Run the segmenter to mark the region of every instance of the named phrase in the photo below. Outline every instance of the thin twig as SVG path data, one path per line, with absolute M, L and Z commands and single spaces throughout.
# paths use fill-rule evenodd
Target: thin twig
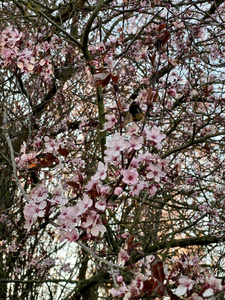
M 136 273 L 124 267 L 113 263 L 108 261 L 101 257 L 100 257 L 96 254 L 90 249 L 82 243 L 80 241 L 76 242 L 87 252 L 96 259 L 100 261 L 109 266 L 111 267 L 109 268 L 115 268 L 120 269 L 124 271 L 126 271 L 134 275 L 136 274 Z
M 111 265 L 111 273 L 113 280 L 113 282 L 116 288 L 120 287 L 119 286 L 115 278 L 115 273 L 113 268 Z
M 13 170 L 13 174 L 17 185 L 19 188 L 25 199 L 29 202 L 30 200 L 25 191 L 19 180 L 18 176 L 17 175 L 17 170 L 15 161 L 14 150 L 12 145 L 11 140 L 8 133 L 7 126 L 7 115 L 5 109 L 3 112 L 3 125 L 5 137 L 10 151 L 11 161 Z
M 80 48 L 81 48 L 81 45 L 79 41 L 78 41 L 69 33 L 63 28 L 55 22 L 50 18 L 43 12 L 40 9 L 39 11 L 38 9 L 37 14 L 43 15 L 42 16 L 58 29 L 63 33 Z

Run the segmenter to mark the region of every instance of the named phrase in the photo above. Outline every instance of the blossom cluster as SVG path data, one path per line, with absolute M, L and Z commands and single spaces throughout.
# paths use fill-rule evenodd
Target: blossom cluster
M 51 81 L 51 78 L 53 74 L 53 69 L 52 58 L 53 54 L 60 50 L 62 50 L 64 47 L 60 38 L 55 35 L 48 41 L 44 40 L 42 42 L 42 34 L 40 33 L 35 34 L 32 38 L 26 35 L 26 33 L 19 31 L 10 26 L 3 30 L 0 36 L 0 44 L 1 54 L 0 65 L 4 68 L 9 68 L 11 67 L 19 69 L 21 73 L 37 73 L 41 77 L 43 81 L 47 82 Z M 37 44 L 37 40 L 39 41 Z
M 87 236 L 91 237 L 92 236 L 96 237 L 101 232 L 105 233 L 106 229 L 104 225 L 102 225 L 100 215 L 97 211 L 101 211 L 102 212 L 106 209 L 106 205 L 101 205 L 100 201 L 95 204 L 95 207 L 93 207 L 93 201 L 89 198 L 87 194 L 83 194 L 83 199 L 78 202 L 75 206 L 71 207 L 62 206 L 60 210 L 60 214 L 58 218 L 57 217 L 57 222 L 61 229 L 60 228 L 61 241 L 66 239 L 72 242 L 77 240 L 79 238 L 79 234 L 78 229 L 82 230 L 86 230 Z
M 134 197 L 139 195 L 142 190 L 147 188 L 150 195 L 154 195 L 161 183 L 166 182 L 166 174 L 164 171 L 166 167 L 165 162 L 156 155 L 143 150 L 144 140 L 157 149 L 161 149 L 161 143 L 166 135 L 160 133 L 159 129 L 155 126 L 150 129 L 146 129 L 141 136 L 138 136 L 138 127 L 132 124 L 125 136 L 116 133 L 108 139 L 105 154 L 104 162 L 99 162 L 96 170 L 89 180 L 84 181 L 86 175 L 74 176 L 76 182 L 69 183 L 75 186 L 77 201 L 75 204 L 70 202 L 64 195 L 66 191 L 59 187 L 50 192 L 41 184 L 31 190 L 30 197 L 31 201 L 25 205 L 24 214 L 26 222 L 24 227 L 29 231 L 34 223 L 42 218 L 50 217 L 54 210 L 59 210 L 59 216 L 53 221 L 57 224 L 60 234 L 62 240 L 66 239 L 72 242 L 78 240 L 81 234 L 87 238 L 97 237 L 100 232 L 104 233 L 106 229 L 102 222 L 101 216 L 109 205 L 108 199 L 111 194 L 118 196 L 126 189 L 127 193 Z M 35 143 L 34 147 L 38 148 L 43 147 L 42 153 L 51 154 L 55 160 L 64 145 L 61 141 L 49 137 L 45 137 L 42 143 Z M 36 163 L 37 157 L 37 152 L 33 151 L 27 153 L 26 145 L 24 143 L 23 148 L 23 154 L 17 158 L 18 167 L 20 168 L 32 163 Z M 116 184 L 119 177 L 120 179 L 120 185 Z M 41 163 L 45 167 L 49 165 Z M 111 185 L 114 181 L 116 186 Z M 122 155 L 124 161 L 122 162 Z
M 126 285 L 123 278 L 116 269 L 111 276 L 116 276 L 116 283 L 117 287 L 110 290 L 112 295 L 126 300 L 133 298 L 137 299 L 152 295 L 159 296 L 168 295 L 172 297 L 171 299 L 179 299 L 182 295 L 182 299 L 197 300 L 213 300 L 215 295 L 223 291 L 221 280 L 216 278 L 200 265 L 200 259 L 197 257 L 191 257 L 188 255 L 181 255 L 181 258 L 173 261 L 173 265 L 169 269 L 168 265 L 164 265 L 160 259 L 153 256 L 148 256 L 137 263 L 136 264 L 133 269 L 137 270 L 132 281 L 129 285 Z M 118 255 L 118 264 L 123 265 L 131 258 L 125 250 L 121 249 Z
M 141 136 L 138 136 L 137 126 L 134 124 L 129 127 L 129 130 L 126 136 L 121 135 L 118 133 L 114 134 L 107 142 L 107 148 L 105 151 L 105 155 L 104 160 L 105 164 L 109 164 L 117 168 L 116 176 L 120 175 L 122 176 L 122 180 L 128 187 L 131 196 L 138 196 L 144 188 L 148 187 L 149 191 L 149 194 L 154 195 L 158 188 L 158 184 L 162 182 L 162 180 L 166 180 L 166 174 L 163 170 L 165 169 L 165 162 L 156 155 L 151 154 L 147 151 L 143 151 L 143 146 L 146 142 L 153 146 L 159 150 L 162 148 L 161 142 L 165 137 L 156 126 L 153 126 L 151 130 L 146 128 Z M 130 164 L 125 168 L 122 167 L 121 156 L 122 152 L 124 158 L 130 159 Z M 116 187 L 115 192 L 116 196 L 122 192 L 121 187 Z

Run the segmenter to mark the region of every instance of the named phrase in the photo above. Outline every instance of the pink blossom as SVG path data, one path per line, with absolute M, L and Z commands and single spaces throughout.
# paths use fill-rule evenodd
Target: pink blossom
M 211 215 L 217 217 L 219 216 L 219 213 L 217 209 L 215 208 L 213 208 L 211 212 Z
M 79 215 L 79 211 L 77 207 L 67 207 L 63 206 L 60 208 L 60 212 L 61 212 L 57 219 L 57 223 L 62 226 L 60 227 L 67 228 L 74 228 L 74 225 L 79 225 L 80 221 Z
M 142 7 L 146 7 L 147 3 L 146 1 L 142 1 L 140 2 L 141 6 Z
M 157 186 L 153 184 L 154 185 L 149 186 L 148 191 L 148 192 L 150 196 L 154 196 L 156 193 L 158 189 L 158 187 Z
M 147 140 L 151 141 L 151 143 L 152 141 L 158 150 L 162 149 L 161 141 L 162 143 L 162 141 L 166 136 L 165 134 L 161 134 L 159 129 L 155 126 L 153 126 L 153 128 L 151 130 L 147 129 L 145 129 L 145 132 Z
M 129 238 L 130 234 L 128 233 L 124 233 L 120 235 L 125 239 Z
M 77 210 L 77 215 L 80 215 L 86 212 L 88 208 L 92 206 L 93 204 L 93 203 L 92 199 L 89 198 L 87 194 L 84 194 L 83 196 L 83 200 L 79 201 L 76 205 L 75 207 Z
M 211 212 L 211 208 L 207 203 L 203 203 L 203 204 L 199 206 L 199 209 L 205 213 L 207 213 Z
M 122 283 L 123 281 L 123 276 L 120 275 L 116 277 L 116 281 L 119 283 Z
M 74 242 L 78 240 L 79 236 L 79 234 L 76 228 L 72 228 L 74 229 L 61 230 L 60 233 L 60 240 L 61 242 L 65 240 L 66 239 L 71 242 Z
M 55 259 L 52 259 L 48 258 L 44 260 L 43 263 L 48 267 L 54 266 L 55 264 Z
M 129 145 L 130 143 L 128 150 L 128 152 L 131 152 L 133 150 L 138 150 L 142 148 L 143 141 L 143 137 L 141 135 L 139 138 L 131 137 L 129 141 Z
M 116 289 L 114 288 L 111 289 L 110 292 L 114 297 L 117 297 L 122 296 L 126 293 L 127 289 L 124 283 L 122 283 L 124 284 L 120 287 Z
M 94 54 L 96 51 L 96 46 L 92 45 L 88 45 L 90 46 L 88 48 L 90 52 Z
M 185 295 L 187 291 L 192 289 L 193 285 L 196 282 L 186 276 L 182 276 L 179 280 L 179 285 L 176 290 L 175 293 L 177 296 L 181 296 Z
M 127 252 L 128 251 L 126 251 L 123 249 L 121 249 L 118 255 L 118 263 L 122 265 L 123 267 L 127 261 L 128 261 L 130 257 Z
M 72 272 L 71 264 L 69 263 L 65 263 L 64 265 L 63 263 L 60 269 L 61 271 L 66 272 L 70 272 L 68 273 Z
M 116 187 L 114 191 L 114 194 L 118 196 L 123 192 L 123 189 L 120 187 Z
M 139 165 L 142 161 L 138 156 L 138 158 L 134 157 L 133 156 L 132 162 L 131 160 L 130 166 L 136 169 L 137 169 Z
M 10 49 L 4 49 L 1 51 L 1 55 L 4 60 L 4 66 L 6 66 L 12 62 L 12 61 L 16 59 L 16 55 L 15 51 L 14 51 Z
M 107 145 L 107 149 L 105 150 L 105 154 L 110 157 L 112 156 L 117 157 L 120 155 L 120 151 L 121 152 L 127 148 L 128 144 L 124 139 L 124 137 L 118 133 L 116 133 L 109 141 L 108 139 Z
M 36 156 L 39 154 L 37 153 L 32 151 L 32 152 L 25 154 L 25 153 L 21 155 L 19 162 L 18 159 L 17 159 L 19 167 L 26 167 L 28 163 L 29 164 L 34 163 L 34 165 L 37 161 Z
M 45 200 L 47 200 L 48 196 L 48 190 L 42 185 L 37 186 L 39 187 L 34 188 L 31 192 L 31 196 L 30 196 L 32 200 L 35 200 L 33 201 L 39 203 Z
M 166 176 L 166 173 L 162 171 L 162 167 L 161 164 L 155 165 L 154 165 L 151 163 L 150 162 L 148 169 L 152 170 L 148 173 L 147 173 L 146 177 L 149 179 L 153 179 L 157 182 L 159 182 L 161 178 L 162 178 Z
M 33 201 L 31 201 L 25 205 L 24 211 L 24 215 L 26 222 L 24 228 L 25 228 L 29 231 L 31 229 L 31 225 L 36 221 L 38 217 L 43 217 L 45 213 L 44 208 L 45 208 L 47 204 L 46 201 L 42 201 L 41 203 L 37 204 Z
M 191 296 L 190 300 L 203 300 L 203 298 L 196 293 L 193 293 Z
M 87 216 L 86 220 L 82 222 L 81 227 L 83 228 L 87 228 L 93 224 L 95 220 L 95 216 L 97 215 L 97 212 L 93 211 L 89 211 L 89 215 Z
M 10 25 L 4 32 L 3 30 L 3 35 L 4 33 L 6 37 L 5 39 L 5 43 L 7 43 L 11 45 L 13 47 L 15 46 L 17 42 L 21 40 L 23 36 L 23 33 L 18 31 L 16 28 L 14 31 Z
M 51 202 L 52 202 L 63 205 L 67 203 L 68 201 L 68 199 L 63 195 L 63 191 L 61 186 L 57 186 L 59 187 L 55 188 L 52 194 L 52 198 Z
M 99 42 L 101 43 L 98 43 L 97 47 L 98 51 L 103 52 L 101 51 L 105 50 L 105 46 L 103 42 Z
M 207 288 L 204 292 L 202 296 L 205 297 L 209 297 L 215 294 L 215 292 L 218 292 L 222 290 L 221 280 L 216 278 L 212 275 L 211 276 L 206 278 L 205 285 L 203 285 L 207 287 Z
M 139 127 L 138 127 L 136 123 L 131 123 L 131 124 L 128 128 L 127 132 L 129 135 L 133 135 L 134 136 L 138 134 Z M 128 107 L 127 110 L 129 109 Z
M 167 90 L 167 92 L 170 96 L 175 97 L 177 96 L 177 93 L 175 89 L 173 88 L 171 88 Z
M 108 130 L 115 126 L 116 122 L 117 124 L 117 120 L 115 116 L 116 115 L 107 115 L 104 117 L 108 120 L 107 121 L 104 125 L 103 131 Z
M 99 232 L 105 233 L 106 231 L 106 230 L 105 226 L 101 224 L 93 223 L 92 228 L 91 226 L 91 231 L 90 231 L 93 236 L 98 236 L 99 234 Z
M 100 188 L 100 192 L 102 196 L 107 197 L 108 197 L 109 193 L 109 187 L 107 186 L 103 186 Z
M 20 70 L 23 71 L 33 71 L 35 62 L 35 59 L 33 55 L 33 51 L 32 51 L 27 48 L 26 47 L 23 51 L 18 53 L 18 57 L 17 64 L 18 68 L 22 69 Z
M 60 146 L 63 147 L 63 143 L 59 141 L 56 141 L 52 139 L 47 136 L 44 137 L 45 145 L 45 152 L 49 153 L 53 153 L 58 150 Z
M 33 142 L 34 147 L 38 148 L 39 147 L 42 145 L 42 141 L 39 137 L 35 137 L 34 140 L 34 144 Z
M 34 220 L 33 222 L 32 218 L 28 217 L 25 217 L 25 221 L 24 228 L 28 230 L 26 231 L 30 231 L 32 224 L 33 226 Z
M 87 217 L 86 221 L 81 224 L 82 229 L 83 228 L 86 228 L 87 233 L 91 233 L 92 236 L 97 236 L 99 233 L 100 232 L 104 233 L 106 230 L 105 226 L 101 224 L 101 222 L 100 215 L 96 213 L 98 212 L 91 210 L 93 211 L 89 211 L 89 215 Z
M 106 202 L 104 198 L 102 199 L 101 199 L 97 202 L 95 204 L 95 208 L 101 211 L 105 211 L 106 207 Z
M 15 162 L 18 163 L 20 162 L 20 158 L 19 157 L 15 157 Z
M 112 151 L 111 155 L 108 155 L 104 157 L 104 162 L 107 163 L 111 163 L 113 165 L 118 165 L 119 163 L 118 156 L 119 158 L 118 152 L 114 155 Z
M 108 167 L 108 165 L 101 162 L 99 162 L 98 167 L 98 169 L 95 175 L 93 177 L 92 175 L 92 180 L 96 180 L 100 179 L 102 180 L 106 179 Z
M 40 66 L 40 75 L 43 79 L 43 81 L 48 82 L 52 81 L 51 80 L 51 76 L 53 73 L 53 68 L 51 63 L 49 59 L 48 61 L 46 58 L 44 66 Z
M 92 177 L 90 181 L 85 185 L 85 190 L 88 191 L 89 191 L 96 187 L 98 180 L 99 179 L 95 179 Z
M 195 178 L 191 177 L 187 178 L 185 178 L 185 183 L 189 185 L 193 183 L 194 181 L 195 183 Z
M 104 61 L 105 64 L 107 64 L 108 69 L 113 69 L 115 65 L 115 64 L 113 60 L 110 56 L 110 54 L 109 52 L 109 56 L 105 56 Z M 117 73 L 115 72 L 111 75 L 117 75 Z
M 129 291 L 132 298 L 133 297 L 138 296 L 143 288 L 144 284 L 143 283 L 143 278 L 144 276 L 140 274 L 136 276 L 136 277 L 131 283 L 129 287 Z
M 130 170 L 131 169 L 127 170 L 123 170 L 122 175 L 123 173 L 123 177 L 122 181 L 127 184 L 129 185 L 133 185 L 136 184 L 138 176 L 138 172 L 134 170 Z
M 211 288 L 207 288 L 209 289 L 206 289 L 202 295 L 204 297 L 210 297 L 214 295 L 214 290 Z
M 143 189 L 146 185 L 146 183 L 142 181 L 141 181 L 137 183 L 136 183 L 131 190 L 130 193 L 132 196 L 138 196 Z

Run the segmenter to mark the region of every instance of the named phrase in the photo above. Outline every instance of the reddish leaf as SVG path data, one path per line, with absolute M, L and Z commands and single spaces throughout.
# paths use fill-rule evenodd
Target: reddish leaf
M 156 91 L 153 98 L 153 102 L 157 102 L 156 101 L 159 95 L 157 91 Z
M 161 283 L 157 280 L 153 278 L 149 279 L 151 280 L 147 280 L 142 284 L 144 284 L 143 291 L 145 296 L 150 296 L 153 292 L 158 295 L 161 296 L 165 295 L 164 294 L 164 289 Z
M 164 48 L 166 44 L 170 37 L 170 33 L 167 31 L 166 30 L 161 40 L 162 49 L 163 48 Z
M 112 81 L 115 83 L 117 83 L 119 78 L 120 77 L 116 74 L 111 74 Z
M 83 179 L 84 181 L 83 175 L 80 173 L 78 173 L 79 182 L 80 182 L 82 186 L 83 183 Z
M 149 106 L 152 102 L 154 94 L 153 90 L 150 88 L 148 88 L 147 91 L 148 95 L 147 99 L 147 103 L 145 103 Z
M 79 190 L 82 188 L 83 182 L 83 177 L 81 173 L 78 173 L 76 174 L 78 178 L 74 180 L 67 181 L 66 184 L 68 184 L 70 186 Z
M 111 74 L 110 72 L 102 71 L 104 72 L 100 72 L 93 75 L 94 82 L 93 80 L 93 82 L 95 87 L 100 86 L 105 87 L 109 82 L 111 78 Z
M 155 65 L 155 62 L 156 54 L 152 54 L 154 55 L 150 56 L 150 60 L 153 67 L 154 69 Z
M 123 111 L 123 107 L 120 99 L 118 99 L 118 100 L 117 104 L 118 102 L 119 111 L 122 112 Z
M 41 167 L 47 167 L 52 166 L 55 161 L 56 161 L 56 157 L 52 154 L 50 153 L 48 153 L 42 157 L 39 158 L 39 162 Z
M 80 184 L 77 182 L 72 181 L 69 181 L 65 183 L 67 184 L 74 188 L 78 188 Z
M 205 143 L 203 148 L 208 152 L 212 151 L 211 150 L 211 149 L 207 143 Z
M 157 279 L 162 285 L 164 281 L 165 280 L 165 276 L 163 267 L 163 263 L 162 260 L 160 260 L 157 256 L 151 264 L 151 270 L 153 278 Z
M 164 24 L 159 25 L 159 26 L 158 30 L 161 31 L 168 26 L 164 23 Z
M 170 35 L 169 31 L 163 31 L 165 32 L 161 32 L 157 37 L 155 42 L 155 46 L 157 50 L 161 52 L 165 47 L 170 37 Z
M 58 151 L 61 155 L 66 157 L 67 156 L 69 155 L 69 151 L 65 148 L 61 148 L 61 145 L 58 150 Z
M 157 287 L 158 286 L 158 282 L 156 281 L 152 278 L 149 280 L 147 280 L 143 282 L 143 291 L 145 295 L 146 296 L 150 295 Z
M 134 239 L 134 236 L 130 236 L 127 242 L 128 249 L 132 247 Z
M 88 193 L 92 199 L 94 199 L 102 194 L 97 190 L 96 186 L 98 185 L 96 184 L 94 184 L 92 189 L 88 191 Z
M 148 88 L 147 91 L 148 94 L 147 103 L 145 104 L 149 105 L 153 102 L 157 102 L 156 101 L 158 97 L 159 96 L 157 91 L 155 91 L 150 88 Z

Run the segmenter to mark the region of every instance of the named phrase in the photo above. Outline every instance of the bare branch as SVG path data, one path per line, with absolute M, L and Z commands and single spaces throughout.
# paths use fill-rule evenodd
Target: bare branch
M 30 200 L 25 191 L 19 180 L 18 176 L 17 175 L 17 170 L 15 161 L 14 150 L 8 133 L 7 126 L 7 115 L 5 109 L 3 112 L 3 124 L 5 137 L 10 151 L 11 161 L 13 170 L 14 178 L 19 188 L 25 199 L 29 202 Z

